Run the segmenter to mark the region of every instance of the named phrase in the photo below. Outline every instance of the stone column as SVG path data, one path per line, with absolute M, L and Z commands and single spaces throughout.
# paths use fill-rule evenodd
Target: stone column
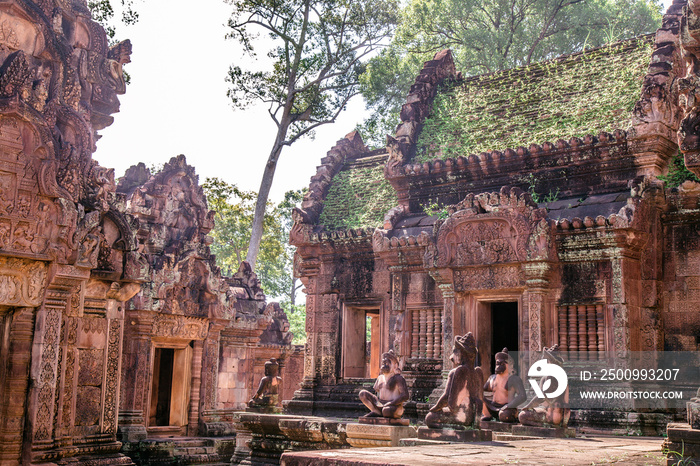
M 126 315 L 124 332 L 122 374 L 119 417 L 119 440 L 126 442 L 135 442 L 147 438 L 145 411 L 148 401 L 146 399 L 151 378 L 150 372 L 151 338 L 150 333 L 153 327 L 153 320 L 155 313 L 148 311 L 127 311 Z
M 18 308 L 6 317 L 9 321 L 5 328 L 7 332 L 5 336 L 6 347 L 1 350 L 8 353 L 2 356 L 7 359 L 7 368 L 4 386 L 0 388 L 0 464 L 20 465 L 25 418 L 26 402 L 29 379 L 32 344 L 32 339 L 34 331 L 34 308 Z
M 549 342 L 547 340 L 545 310 L 546 312 L 546 301 L 549 283 L 549 274 L 551 267 L 549 263 L 544 261 L 534 261 L 523 264 L 527 288 L 527 307 L 529 326 L 529 341 L 530 363 L 532 363 L 539 357 L 538 353 L 546 346 L 551 346 L 555 341 Z

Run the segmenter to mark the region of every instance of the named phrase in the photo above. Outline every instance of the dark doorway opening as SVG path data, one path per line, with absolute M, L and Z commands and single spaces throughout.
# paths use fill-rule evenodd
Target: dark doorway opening
M 155 353 L 153 383 L 152 396 L 152 417 L 150 425 L 157 426 L 166 426 L 170 425 L 170 408 L 172 385 L 174 349 L 168 348 L 156 348 Z
M 503 348 L 508 348 L 509 352 L 512 353 L 519 351 L 519 346 L 518 329 L 519 325 L 518 312 L 518 302 L 493 302 L 491 305 L 491 327 L 492 331 L 491 348 L 491 369 L 495 368 L 495 354 L 503 350 Z M 518 372 L 518 358 L 512 354 L 514 361 L 514 369 Z

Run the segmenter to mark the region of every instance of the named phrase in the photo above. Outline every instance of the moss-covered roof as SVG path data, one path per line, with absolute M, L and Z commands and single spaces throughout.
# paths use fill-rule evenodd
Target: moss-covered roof
M 398 204 L 396 193 L 389 183 L 385 180 L 383 171 L 387 158 L 387 154 L 380 154 L 347 161 L 343 167 L 333 178 L 324 202 L 324 206 L 319 219 L 319 224 L 325 226 L 327 230 L 336 230 L 354 228 L 376 227 L 381 226 L 386 212 Z
M 443 86 L 434 101 L 433 110 L 419 137 L 416 160 L 422 161 L 510 148 L 560 139 L 566 139 L 629 127 L 633 108 L 639 98 L 643 79 L 646 74 L 652 50 L 652 36 L 638 38 L 528 66 L 465 79 L 459 82 Z

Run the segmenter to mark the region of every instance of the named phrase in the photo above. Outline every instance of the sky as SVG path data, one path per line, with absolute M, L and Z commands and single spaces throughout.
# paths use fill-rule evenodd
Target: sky
M 132 76 L 125 95 L 120 96 L 121 107 L 111 126 L 99 132 L 101 136 L 94 157 L 102 166 L 115 168 L 116 177 L 121 177 L 127 168 L 141 161 L 148 165 L 161 164 L 180 154 L 184 154 L 189 164 L 194 166 L 202 184 L 206 177 L 218 177 L 243 189 L 258 191 L 263 168 L 270 151 L 276 128 L 267 112 L 267 107 L 234 110 L 226 94 L 229 87 L 225 80 L 230 64 L 243 66 L 252 62 L 237 41 L 225 38 L 227 30 L 225 26 L 231 7 L 221 0 L 205 0 L 194 3 L 182 0 L 137 0 L 135 6 L 141 17 L 135 26 L 118 25 L 118 38 L 130 38 L 133 48 L 130 62 L 124 69 Z M 279 202 L 287 190 L 305 188 L 328 150 L 363 118 L 364 104 L 358 96 L 335 124 L 324 126 L 317 131 L 315 140 L 303 139 L 284 149 L 277 170 L 270 198 Z
M 161 164 L 180 154 L 184 154 L 189 164 L 194 166 L 202 183 L 206 177 L 218 177 L 245 190 L 258 191 L 263 168 L 269 154 L 276 127 L 267 113 L 267 107 L 256 107 L 245 110 L 234 110 L 226 94 L 228 87 L 225 78 L 230 65 L 235 64 L 245 68 L 253 63 L 236 40 L 224 38 L 228 30 L 225 26 L 231 7 L 222 0 L 206 0 L 195 2 L 183 0 L 136 0 L 135 5 L 140 15 L 138 23 L 132 26 L 118 25 L 118 38 L 129 38 L 133 44 L 132 62 L 124 67 L 132 79 L 125 95 L 120 96 L 121 110 L 114 117 L 114 124 L 101 131 L 94 158 L 103 166 L 115 168 L 116 177 L 121 177 L 128 167 L 142 161 L 148 166 Z M 280 201 L 287 190 L 305 188 L 328 150 L 364 118 L 364 104 L 361 97 L 356 97 L 335 124 L 326 125 L 317 130 L 315 139 L 304 139 L 283 150 L 271 192 L 271 200 Z M 663 0 L 664 8 L 668 7 L 673 0 Z M 261 50 L 260 55 L 265 59 L 265 51 Z

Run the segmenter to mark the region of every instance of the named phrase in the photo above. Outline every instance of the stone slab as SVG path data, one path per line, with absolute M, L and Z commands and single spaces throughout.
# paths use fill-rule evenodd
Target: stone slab
M 410 425 L 410 420 L 406 418 L 396 419 L 380 417 L 360 417 L 357 422 L 361 424 L 378 425 L 385 425 L 406 426 Z
M 427 427 L 420 427 L 418 430 L 418 439 L 445 441 L 450 442 L 484 442 L 492 440 L 492 431 L 480 429 L 468 430 L 460 430 L 447 428 L 439 429 L 435 429 Z
M 358 466 L 362 465 L 385 466 L 455 466 L 467 463 L 471 466 L 490 466 L 496 464 L 538 465 L 553 466 L 588 466 L 594 464 L 645 465 L 658 465 L 665 464 L 665 458 L 661 450 L 662 437 L 620 436 L 590 436 L 586 438 L 550 438 L 508 443 L 504 442 L 433 444 L 425 444 L 392 448 L 358 448 L 321 451 L 285 452 L 280 463 L 284 466 Z
M 480 421 L 479 425 L 481 429 L 488 430 L 495 432 L 512 432 L 513 426 L 518 424 L 507 423 L 491 420 L 493 421 Z
M 576 433 L 574 428 L 565 428 L 561 427 L 557 428 L 545 427 L 537 427 L 531 426 L 515 425 L 512 429 L 513 435 L 538 437 L 547 438 L 576 438 Z
M 409 446 L 430 445 L 448 445 L 453 442 L 433 440 L 414 438 L 407 438 L 405 439 L 400 439 L 399 446 L 407 447 Z
M 405 438 L 412 438 L 416 437 L 416 428 L 409 426 L 398 426 L 351 423 L 346 425 L 347 442 L 354 447 L 366 448 L 377 447 L 394 447 L 399 445 L 399 440 Z
M 506 442 L 522 440 L 535 440 L 542 439 L 542 437 L 527 436 L 519 435 L 514 435 L 510 433 L 500 432 L 494 432 L 492 436 L 492 441 Z

